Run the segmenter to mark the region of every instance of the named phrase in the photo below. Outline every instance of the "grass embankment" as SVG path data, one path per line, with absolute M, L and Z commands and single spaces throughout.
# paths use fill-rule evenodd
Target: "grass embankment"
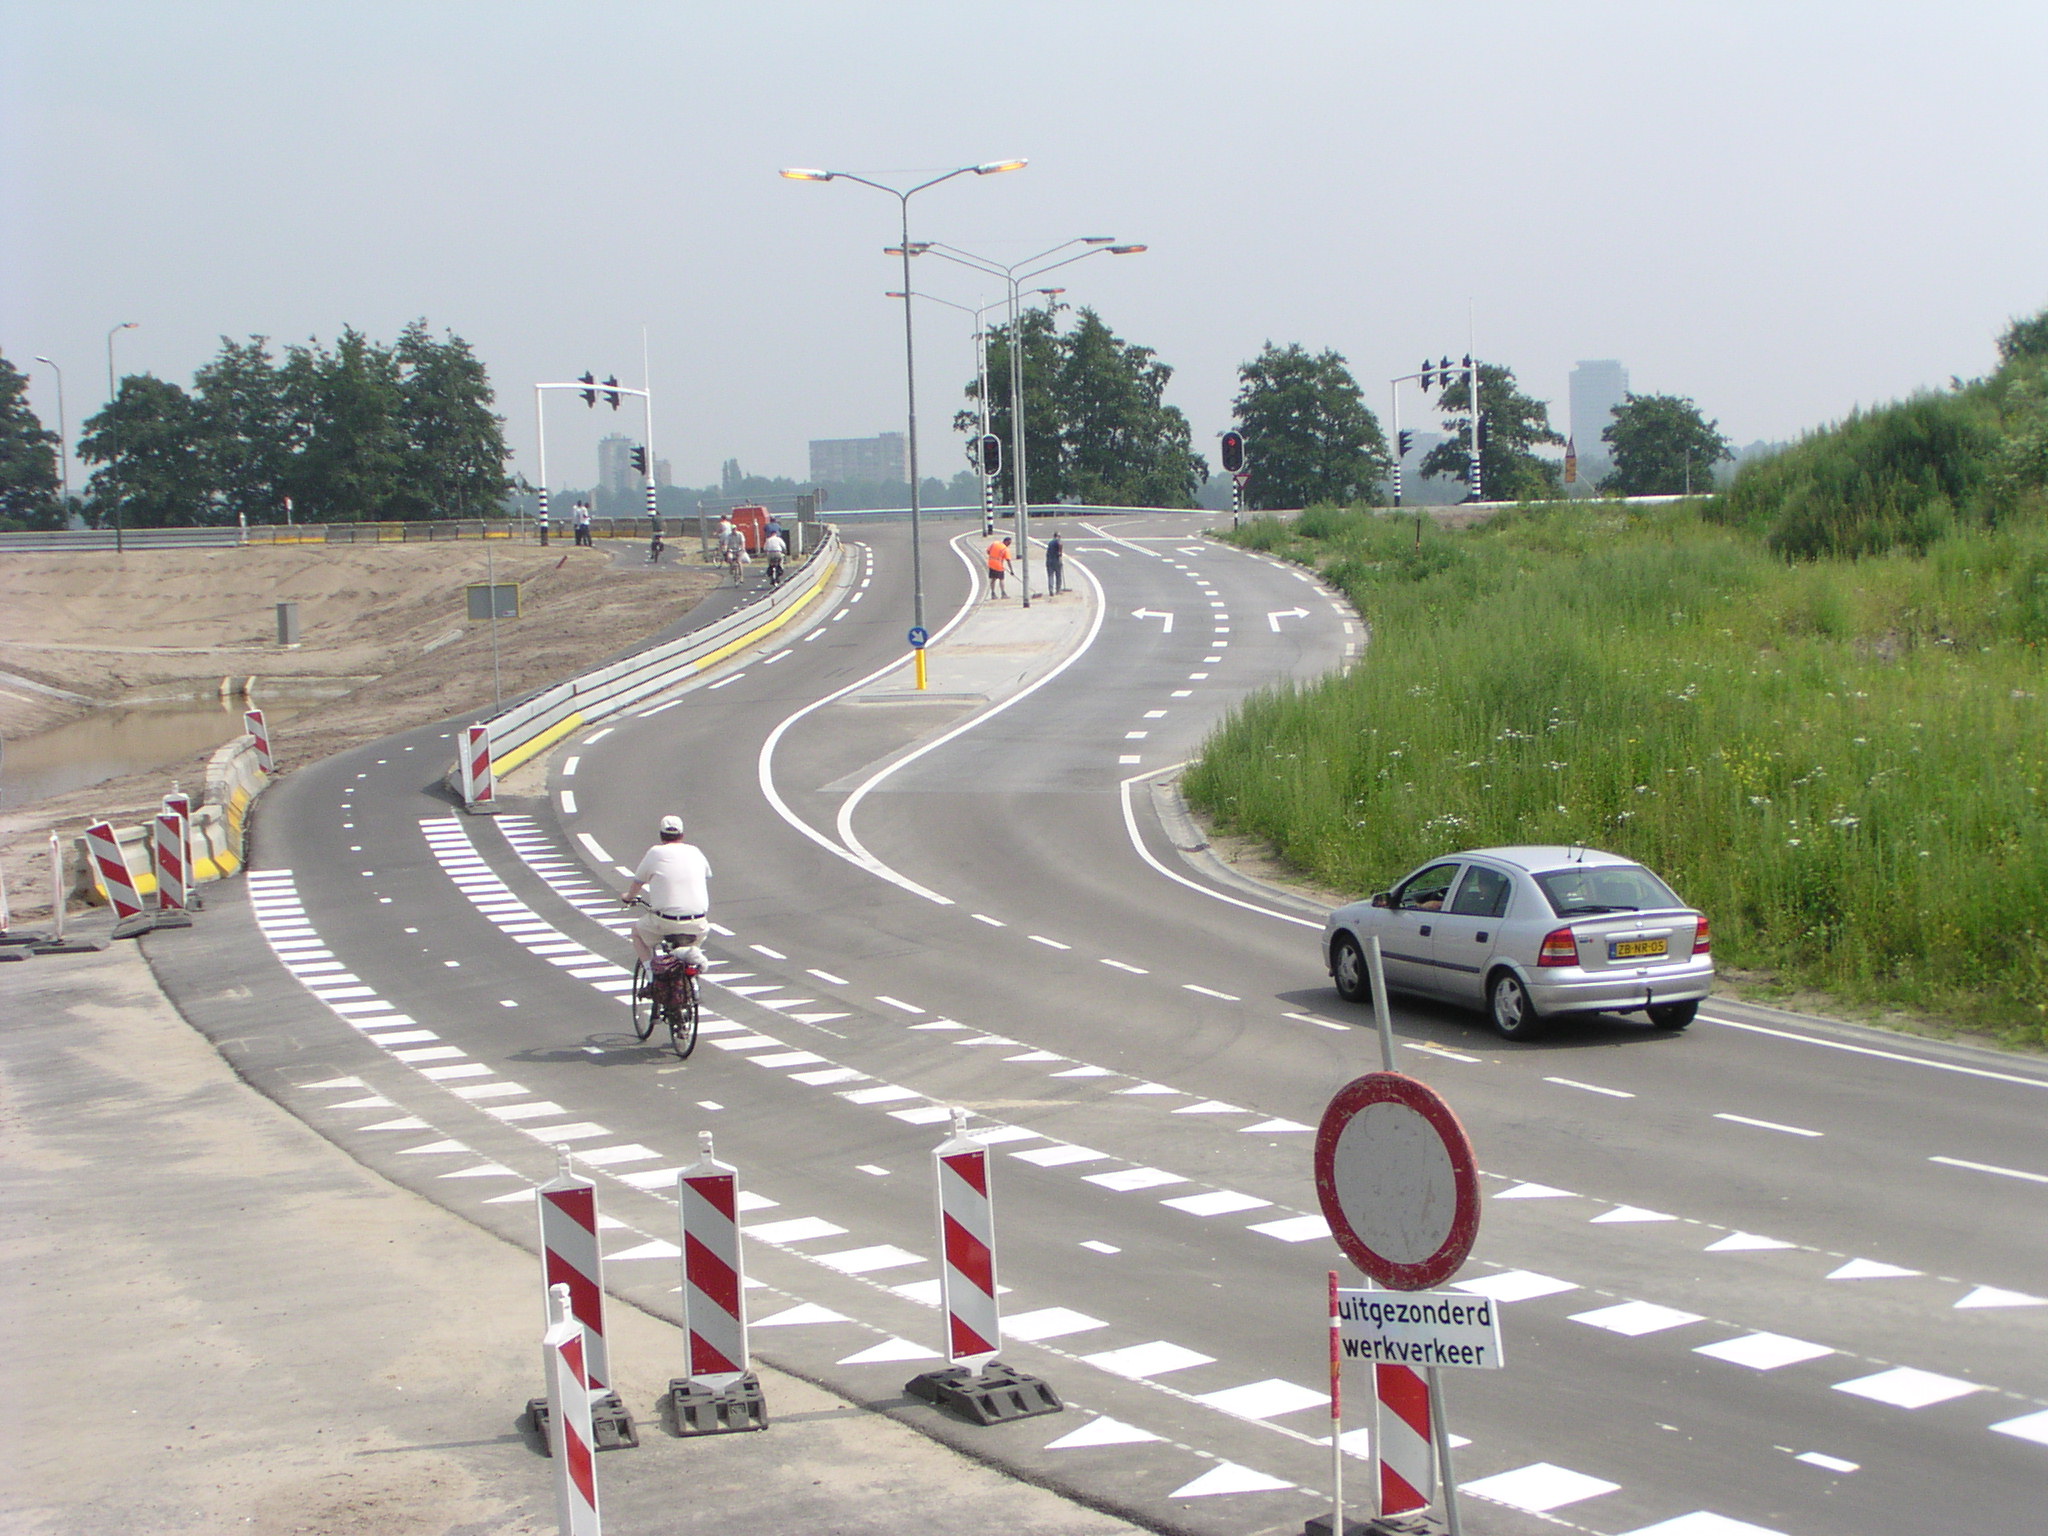
M 2048 775 L 2043 642 L 2048 642 L 2048 527 L 2032 517 L 1996 528 L 1950 528 L 1924 549 L 1789 565 L 1753 530 L 1704 523 L 1693 505 L 1651 517 L 1599 507 L 1506 515 L 1487 527 L 1449 534 L 1370 515 L 1314 510 L 1290 525 L 1256 520 L 1238 538 L 1319 567 L 1367 616 L 1372 642 L 1351 674 L 1249 702 L 1221 729 L 1187 779 L 1188 797 L 1226 829 L 1259 836 L 1327 885 L 1365 893 L 1442 851 L 1483 845 L 1585 842 L 1643 859 L 1712 916 L 1720 961 L 1872 1006 L 1910 1009 L 1990 1029 L 2009 1043 L 2048 1044 Z

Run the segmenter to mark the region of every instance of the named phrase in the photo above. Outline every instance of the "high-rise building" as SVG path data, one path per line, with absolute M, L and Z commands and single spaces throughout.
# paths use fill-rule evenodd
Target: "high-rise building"
M 1611 447 L 1600 434 L 1613 423 L 1613 411 L 1624 403 L 1630 387 L 1627 369 L 1616 360 L 1580 361 L 1571 373 L 1569 383 L 1570 433 L 1585 476 L 1589 465 L 1609 466 L 1612 462 Z
M 907 483 L 909 476 L 907 441 L 904 433 L 886 432 L 874 437 L 830 440 L 811 440 L 809 444 L 810 476 L 813 482 L 847 482 L 851 481 Z
M 619 434 L 610 434 L 600 439 L 598 446 L 599 484 L 603 490 L 614 495 L 622 495 L 637 487 L 638 479 L 631 462 L 631 451 L 635 445 L 633 439 Z

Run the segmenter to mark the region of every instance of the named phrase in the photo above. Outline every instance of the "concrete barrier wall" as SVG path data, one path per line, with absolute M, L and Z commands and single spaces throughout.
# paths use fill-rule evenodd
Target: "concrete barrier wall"
M 502 778 L 576 730 L 666 690 L 787 624 L 820 595 L 837 570 L 841 548 L 836 531 L 830 531 L 814 553 L 770 594 L 687 636 L 653 647 L 598 670 L 548 688 L 481 722 L 489 732 L 494 775 Z M 460 794 L 460 765 L 451 769 L 446 782 Z
M 191 879 L 194 884 L 223 879 L 242 868 L 250 807 L 269 779 L 258 760 L 253 737 L 244 735 L 220 747 L 209 760 L 199 801 L 194 807 L 191 823 Z M 145 823 L 115 828 L 116 837 L 142 896 L 154 896 L 156 886 L 151 857 L 153 825 Z M 67 893 L 96 905 L 107 904 L 106 888 L 96 875 L 82 835 L 74 839 L 75 877 Z

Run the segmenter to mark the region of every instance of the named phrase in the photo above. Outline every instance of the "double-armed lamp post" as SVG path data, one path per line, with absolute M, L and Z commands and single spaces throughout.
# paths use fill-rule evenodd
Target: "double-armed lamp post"
M 896 188 L 849 172 L 802 168 L 785 169 L 780 174 L 787 179 L 815 182 L 845 180 L 897 197 L 900 211 L 900 242 L 887 253 L 899 255 L 902 260 L 907 409 L 907 448 L 910 501 L 913 600 L 913 624 L 920 633 L 925 630 L 921 545 L 921 518 L 913 330 L 913 316 L 910 258 L 920 249 L 909 241 L 908 210 L 912 196 L 965 174 L 986 176 L 1025 168 L 1025 159 L 1010 159 L 960 167 L 906 188 Z

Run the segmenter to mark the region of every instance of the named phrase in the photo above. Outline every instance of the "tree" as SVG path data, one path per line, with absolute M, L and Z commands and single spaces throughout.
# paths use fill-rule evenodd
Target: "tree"
M 1387 444 L 1377 418 L 1363 403 L 1362 394 L 1343 357 L 1332 349 L 1312 356 L 1297 343 L 1278 349 L 1268 340 L 1257 358 L 1239 367 L 1241 387 L 1232 407 L 1248 449 L 1247 505 L 1257 509 L 1298 508 L 1320 503 L 1349 504 L 1373 493 L 1390 468 Z
M 64 510 L 59 502 L 58 435 L 45 429 L 27 401 L 28 378 L 0 355 L 0 525 L 36 529 L 55 529 L 62 525 Z
M 1054 316 L 1036 308 L 1020 316 L 1026 438 L 1026 487 L 1034 503 L 1076 500 L 1101 505 L 1189 506 L 1208 473 L 1206 462 L 1191 449 L 1192 433 L 1184 414 L 1162 400 L 1173 371 L 1151 349 L 1119 339 L 1092 309 L 1083 308 L 1070 332 L 1059 334 Z M 997 327 L 989 338 L 990 430 L 1001 437 L 1006 451 L 998 498 L 1014 501 L 1010 480 L 1010 338 L 1007 327 Z M 979 431 L 979 412 L 963 411 L 955 418 L 958 430 Z M 978 398 L 972 382 L 965 393 Z
M 209 522 L 216 511 L 216 500 L 207 472 L 202 413 L 196 401 L 177 385 L 146 374 L 123 378 L 116 398 L 84 424 L 77 451 L 82 460 L 99 465 L 87 487 L 87 513 L 97 526 L 109 526 L 116 518 L 129 527 L 187 526 Z
M 1613 412 L 1613 420 L 1600 435 L 1611 448 L 1614 467 L 1601 488 L 1627 495 L 1680 494 L 1710 488 L 1713 466 L 1733 457 L 1730 442 L 1718 432 L 1718 423 L 1707 421 L 1690 399 L 1669 395 L 1630 395 Z
M 1547 405 L 1518 391 L 1511 368 L 1481 363 L 1479 401 L 1486 429 L 1481 455 L 1481 492 L 1487 500 L 1510 500 L 1557 496 L 1561 490 L 1558 466 L 1532 453 L 1535 445 L 1562 445 L 1565 439 L 1549 427 Z M 1439 404 L 1449 419 L 1450 438 L 1431 449 L 1421 465 L 1421 474 L 1462 478 L 1466 472 L 1471 415 L 1470 393 L 1464 375 L 1457 375 L 1442 391 Z
M 223 336 L 220 353 L 194 375 L 202 441 L 199 449 L 210 491 L 218 498 L 221 518 L 260 523 L 284 521 L 284 502 L 303 425 L 296 418 L 263 336 L 238 344 Z
M 287 486 L 307 521 L 371 521 L 391 514 L 406 486 L 407 451 L 400 372 L 395 352 L 346 327 L 331 352 L 314 345 L 289 347 L 282 374 L 285 396 L 304 439 L 293 461 Z
M 450 332 L 445 341 L 435 342 L 422 318 L 404 328 L 395 352 L 401 375 L 399 417 L 405 440 L 404 486 L 389 516 L 420 518 L 473 516 L 498 505 L 512 486 L 505 465 L 510 453 L 503 436 L 503 420 L 491 410 L 495 398 L 485 369 L 467 342 Z

